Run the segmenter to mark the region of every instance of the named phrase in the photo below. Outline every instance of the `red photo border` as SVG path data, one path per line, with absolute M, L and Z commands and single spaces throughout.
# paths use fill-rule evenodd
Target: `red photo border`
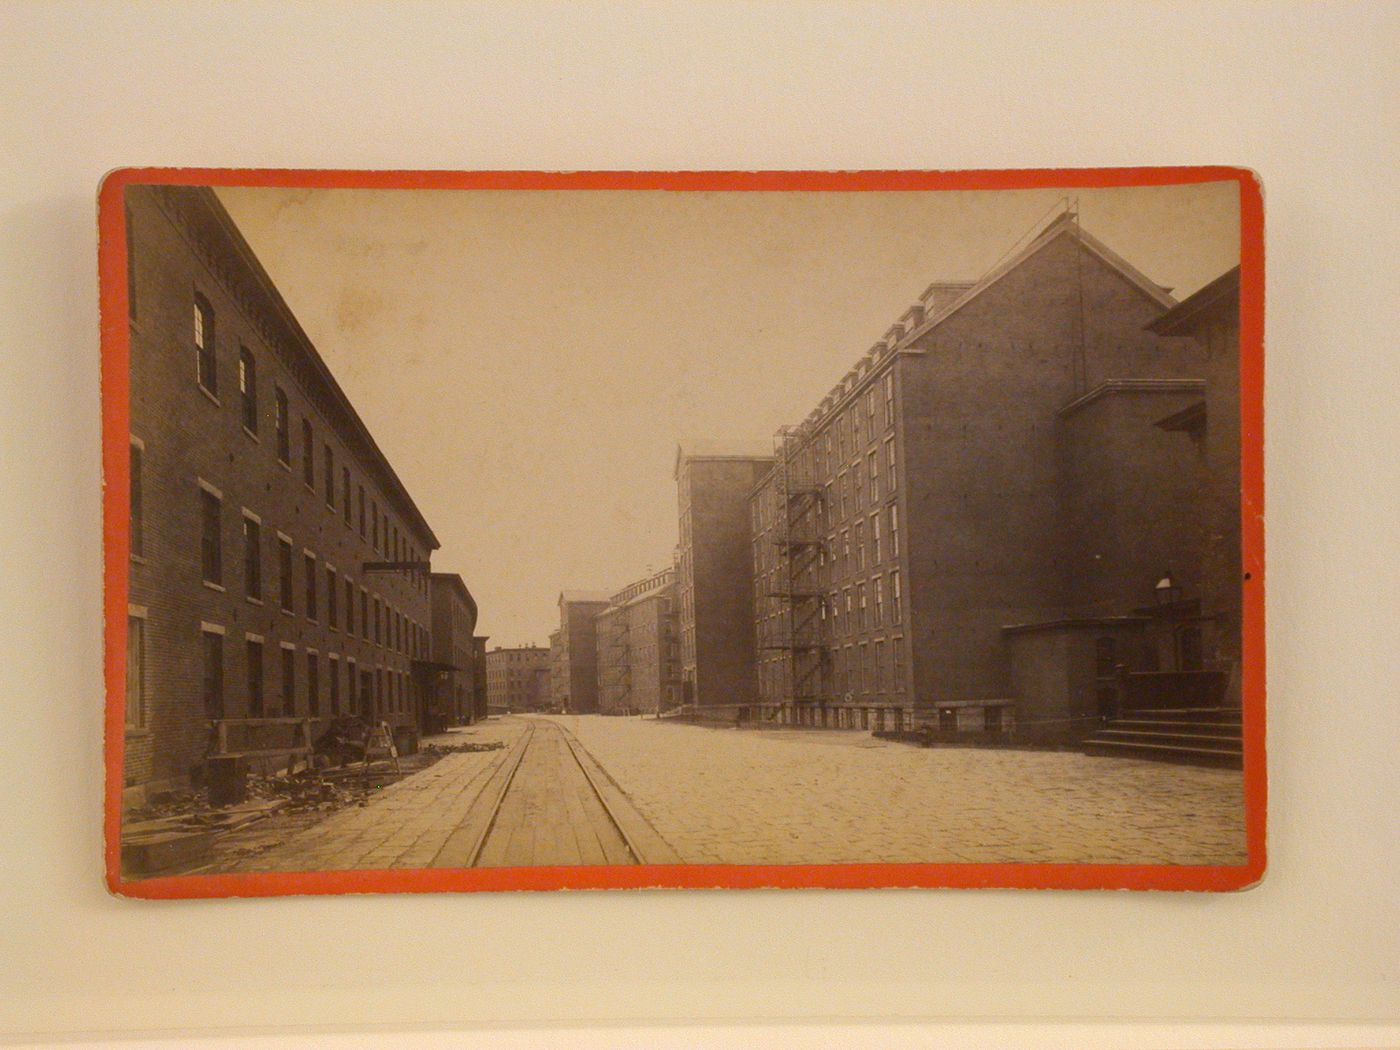
M 272 896 L 295 894 L 388 893 L 627 888 L 964 888 L 1234 890 L 1259 882 L 1266 866 L 1266 810 L 1263 480 L 1263 333 L 1264 273 L 1263 209 L 1260 185 L 1253 172 L 1230 166 L 1174 167 L 1018 170 L 797 172 L 482 172 L 128 168 L 110 173 L 102 182 L 98 200 L 104 491 L 105 735 L 104 857 L 107 886 L 118 895 L 151 899 Z M 124 194 L 128 185 L 151 184 L 304 188 L 751 191 L 911 191 L 1158 186 L 1233 181 L 1240 189 L 1240 331 L 1243 585 L 1242 674 L 1244 795 L 1247 861 L 1241 865 L 975 863 L 792 865 L 669 865 L 396 870 L 186 875 L 127 880 L 120 873 L 120 833 L 124 754 L 125 638 L 129 550 L 129 369 Z

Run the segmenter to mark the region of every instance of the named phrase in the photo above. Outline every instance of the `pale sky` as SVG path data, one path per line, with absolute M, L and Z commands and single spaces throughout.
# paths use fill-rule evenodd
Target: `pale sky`
M 799 422 L 933 280 L 978 279 L 1065 194 L 1066 190 L 823 193 L 620 191 L 307 190 L 219 188 L 222 200 L 438 536 L 435 570 L 461 572 L 480 607 L 479 629 L 494 645 L 543 644 L 557 623 L 556 598 L 562 588 L 615 590 L 670 561 L 678 527 L 673 462 L 678 437 L 766 440 L 781 424 Z M 1238 186 L 1232 182 L 1192 186 L 1077 191 L 1083 227 L 1181 299 L 1239 262 Z

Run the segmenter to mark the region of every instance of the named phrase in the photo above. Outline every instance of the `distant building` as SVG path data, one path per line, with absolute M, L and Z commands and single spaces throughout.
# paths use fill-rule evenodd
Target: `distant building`
M 549 664 L 548 685 L 550 701 L 549 709 L 553 711 L 562 710 L 560 698 L 568 695 L 568 671 L 559 629 L 549 634 Z
M 773 468 L 774 459 L 771 449 L 684 441 L 678 446 L 674 470 L 678 488 L 679 542 L 676 569 L 677 606 L 683 703 L 711 707 L 751 704 L 757 699 L 753 565 L 749 497 L 758 481 Z
M 459 574 L 434 572 L 430 577 L 430 593 L 432 614 L 430 651 L 427 659 L 413 662 L 422 701 L 420 713 L 420 729 L 425 734 L 439 733 L 450 726 L 470 724 L 476 718 L 474 709 L 475 651 L 473 636 L 477 619 L 477 604 Z
M 1015 719 L 1017 739 L 1078 739 L 1098 724 L 1118 668 L 1155 669 L 1154 619 L 1141 611 L 1166 573 L 1187 590 L 1199 581 L 1199 488 L 1189 449 L 1164 439 L 1151 425 L 1202 400 L 1202 354 L 1191 342 L 1143 330 L 1175 304 L 1170 294 L 1079 227 L 1074 216 L 1062 216 L 980 281 L 934 283 L 800 425 L 780 431 L 773 467 L 754 490 L 751 509 L 760 693 L 769 717 L 806 725 L 907 730 L 918 720 L 954 732 L 1007 732 Z
M 607 714 L 653 713 L 678 706 L 680 693 L 679 650 L 676 627 L 674 569 L 669 567 L 632 583 L 613 595 L 607 608 L 595 618 L 598 654 L 599 712 Z
M 545 711 L 550 703 L 549 680 L 550 650 L 534 645 L 509 648 L 497 647 L 486 654 L 488 706 L 492 712 L 533 711 Z
M 317 734 L 337 714 L 388 722 L 405 745 L 417 738 L 420 700 L 410 663 L 428 656 L 430 609 L 427 563 L 439 542 L 381 450 L 213 191 L 202 186 L 131 186 L 126 192 L 128 330 L 130 338 L 130 538 L 124 786 L 132 803 L 149 791 L 186 786 L 201 773 L 222 724 L 227 752 L 263 751 L 289 741 L 289 726 L 267 722 L 251 728 L 242 719 L 309 718 Z
M 489 715 L 488 684 L 486 658 L 486 646 L 489 636 L 476 635 L 473 640 L 474 649 L 473 670 L 473 688 L 472 699 L 473 721 L 485 720 Z
M 575 590 L 564 590 L 559 597 L 560 628 L 557 637 L 552 635 L 552 674 L 553 704 L 560 710 L 577 714 L 598 712 L 598 695 L 596 617 L 608 606 L 610 596 L 603 592 Z

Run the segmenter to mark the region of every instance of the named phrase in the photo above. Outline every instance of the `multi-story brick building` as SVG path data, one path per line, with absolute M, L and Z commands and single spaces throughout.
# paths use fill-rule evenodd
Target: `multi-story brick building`
M 478 614 L 477 605 L 461 576 L 457 574 L 435 572 L 430 574 L 430 600 L 431 610 L 430 651 L 426 660 L 415 661 L 414 668 L 419 683 L 421 731 L 426 734 L 441 732 L 449 726 L 470 724 L 476 720 L 475 701 L 475 658 L 474 631 Z
M 598 712 L 598 689 L 596 618 L 608 605 L 610 596 L 603 592 L 579 590 L 564 590 L 559 597 L 560 628 L 557 636 L 551 635 L 553 706 L 562 711 L 577 714 Z
M 676 559 L 676 598 L 680 647 L 682 703 L 709 708 L 750 705 L 757 699 L 755 635 L 753 627 L 755 611 L 749 499 L 755 485 L 774 465 L 771 449 L 701 442 L 683 442 L 678 446 L 674 470 L 678 488 L 679 544 Z
M 1200 503 L 1189 453 L 1150 424 L 1201 399 L 1201 353 L 1186 339 L 1165 339 L 1143 328 L 1175 304 L 1168 293 L 1078 226 L 1077 217 L 1066 214 L 978 282 L 935 282 L 802 423 L 779 432 L 774 467 L 754 490 L 751 507 L 760 694 L 770 716 L 809 725 L 909 728 L 918 713 L 954 730 L 1003 729 L 1017 718 L 1019 737 L 1071 738 L 1089 729 L 1097 715 L 1093 664 L 1148 663 L 1141 616 L 1134 615 L 1166 570 L 1190 587 L 1198 577 L 1199 553 L 1192 534 Z M 1107 659 L 1103 637 L 1119 648 Z
M 498 647 L 486 653 L 488 704 L 490 710 L 504 713 L 515 711 L 542 711 L 547 709 L 550 703 L 548 670 L 550 662 L 550 650 L 535 645 L 508 648 Z
M 606 714 L 656 713 L 679 705 L 679 651 L 674 604 L 675 568 L 668 567 L 628 585 L 612 596 L 609 606 L 596 618 L 598 655 L 599 711 Z
M 1190 336 L 1204 348 L 1205 399 L 1196 401 L 1178 414 L 1158 422 L 1159 428 L 1187 432 L 1199 452 L 1202 469 L 1201 485 L 1206 495 L 1206 509 L 1202 517 L 1200 597 L 1202 619 L 1210 628 L 1203 645 L 1202 667 L 1228 675 L 1226 701 L 1238 707 L 1241 694 L 1240 676 L 1242 612 L 1240 357 L 1240 270 L 1237 266 L 1191 295 L 1148 326 L 1162 336 Z
M 324 720 L 343 712 L 388 722 L 406 744 L 416 737 L 418 699 L 410 665 L 427 654 L 430 616 L 427 562 L 438 541 L 375 441 L 211 189 L 185 186 L 133 186 L 126 195 L 130 353 L 131 504 L 125 783 L 133 802 L 147 789 L 183 785 L 202 770 L 216 720 L 279 717 Z M 257 730 L 264 737 L 226 745 L 254 750 L 280 745 L 296 726 L 271 724 Z

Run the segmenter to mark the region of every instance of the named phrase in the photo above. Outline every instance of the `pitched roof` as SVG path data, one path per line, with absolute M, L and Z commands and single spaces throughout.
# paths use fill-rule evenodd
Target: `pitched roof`
M 1228 301 L 1232 295 L 1238 302 L 1240 273 L 1240 266 L 1236 265 L 1188 297 L 1146 326 L 1150 330 L 1160 335 L 1176 335 L 1189 334 L 1197 318 L 1212 306 Z
M 1067 211 L 1053 220 L 1025 248 L 998 264 L 983 277 L 908 334 L 905 341 L 911 341 L 934 328 L 1062 236 L 1070 236 L 1120 274 L 1148 298 L 1165 309 L 1175 307 L 1176 301 L 1165 288 L 1157 284 L 1096 238 L 1082 229 L 1075 215 Z

